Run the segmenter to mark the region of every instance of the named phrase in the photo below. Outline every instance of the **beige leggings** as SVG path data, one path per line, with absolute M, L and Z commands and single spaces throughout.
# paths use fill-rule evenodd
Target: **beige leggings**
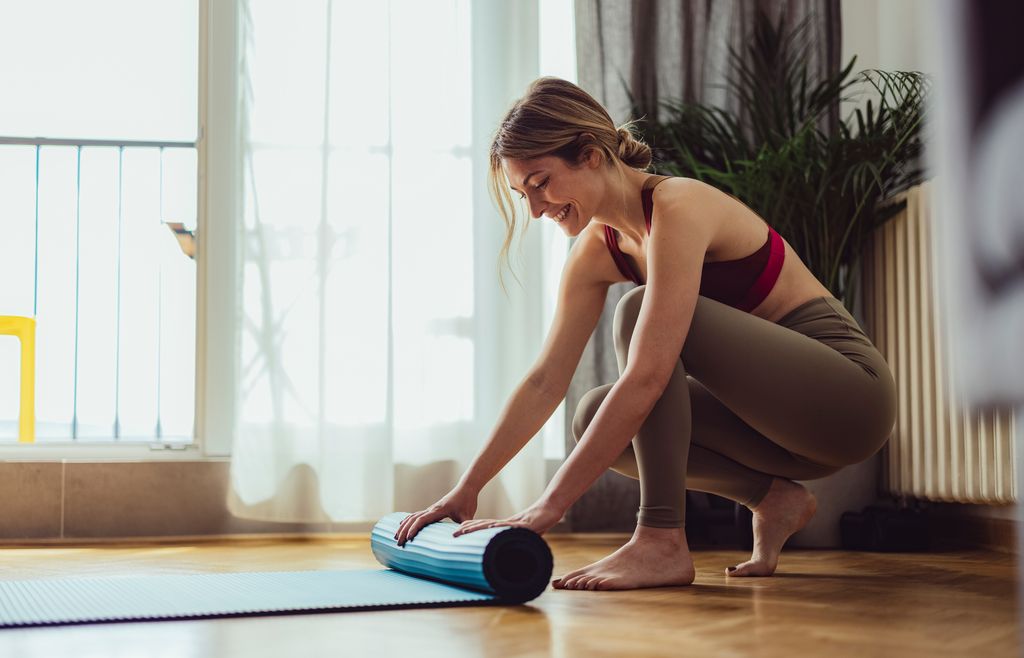
M 797 480 L 818 479 L 871 456 L 885 444 L 895 423 L 896 396 L 894 380 L 886 362 L 842 303 L 833 297 L 819 297 L 802 304 L 774 323 L 700 295 L 683 349 L 666 389 L 632 441 L 610 468 L 640 481 L 639 525 L 668 528 L 685 526 L 685 489 L 714 493 L 752 507 L 764 497 L 775 477 Z M 625 368 L 629 345 L 646 286 L 641 285 L 625 294 L 617 305 L 613 322 L 613 334 L 620 375 Z M 578 443 L 613 384 L 607 384 L 588 391 L 580 401 L 571 426 Z

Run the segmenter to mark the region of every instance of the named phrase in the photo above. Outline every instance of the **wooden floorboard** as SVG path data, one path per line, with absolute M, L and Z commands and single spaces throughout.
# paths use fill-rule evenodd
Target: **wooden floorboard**
M 230 658 L 341 656 L 618 656 L 968 656 L 978 658 L 1019 655 L 1016 557 L 986 550 L 920 554 L 894 554 L 787 550 L 775 577 L 758 579 L 726 578 L 724 569 L 745 557 L 738 551 L 696 550 L 697 581 L 691 587 L 612 592 L 547 590 L 542 596 L 523 606 L 400 610 L 0 630 L 0 657 L 119 656 Z M 303 541 L 263 540 L 69 547 L 0 547 L 0 579 L 142 574 L 379 568 L 363 535 Z M 629 535 L 546 535 L 555 556 L 555 577 L 601 558 L 622 544 Z

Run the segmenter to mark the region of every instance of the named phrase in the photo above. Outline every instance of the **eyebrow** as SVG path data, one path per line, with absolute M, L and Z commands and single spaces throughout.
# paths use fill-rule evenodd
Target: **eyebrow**
M 525 187 L 528 183 L 530 178 L 535 175 L 541 172 L 543 170 L 538 170 L 530 173 L 524 178 L 522 185 Z M 522 192 L 514 187 L 510 186 L 514 191 L 522 193 Z

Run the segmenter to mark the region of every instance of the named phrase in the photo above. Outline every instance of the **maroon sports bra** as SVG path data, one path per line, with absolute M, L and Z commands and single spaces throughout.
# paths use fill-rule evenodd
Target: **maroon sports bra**
M 770 293 L 781 271 L 784 259 L 784 243 L 780 235 L 769 226 L 767 241 L 759 250 L 741 259 L 705 263 L 702 272 L 699 294 L 748 312 L 757 307 Z M 620 272 L 639 286 L 644 283 L 618 247 L 618 231 L 605 224 L 605 241 Z M 653 188 L 670 176 L 651 175 L 644 181 L 641 194 L 648 235 L 650 231 L 653 206 Z

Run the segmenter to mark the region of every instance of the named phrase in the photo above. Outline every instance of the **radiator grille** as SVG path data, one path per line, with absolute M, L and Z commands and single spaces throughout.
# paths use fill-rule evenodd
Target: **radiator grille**
M 935 277 L 929 193 L 930 182 L 908 190 L 906 209 L 877 230 L 869 244 L 863 259 L 865 329 L 892 368 L 898 391 L 897 419 L 892 437 L 883 452 L 887 488 L 890 493 L 932 500 L 997 504 L 1015 502 L 1013 439 L 1015 430 L 1012 409 L 973 410 L 967 406 L 957 385 L 943 302 Z

